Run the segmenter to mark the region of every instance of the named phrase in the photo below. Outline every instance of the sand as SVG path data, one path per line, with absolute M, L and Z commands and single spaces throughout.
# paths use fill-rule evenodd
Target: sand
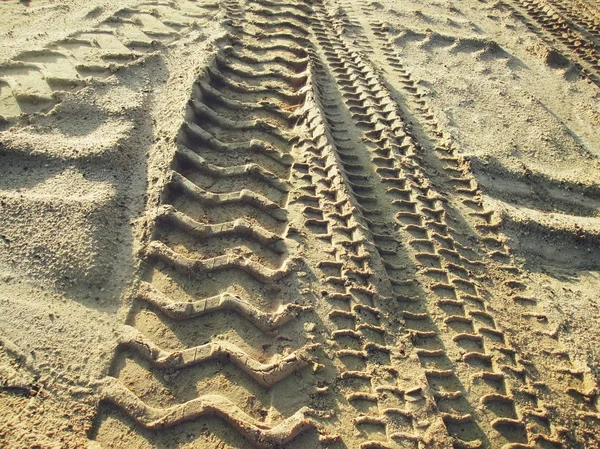
M 600 330 L 600 160 L 600 4 L 595 0 L 410 1 L 300 1 L 248 0 L 150 2 L 101 0 L 0 2 L 0 448 L 343 448 L 354 449 L 435 448 L 600 448 Z

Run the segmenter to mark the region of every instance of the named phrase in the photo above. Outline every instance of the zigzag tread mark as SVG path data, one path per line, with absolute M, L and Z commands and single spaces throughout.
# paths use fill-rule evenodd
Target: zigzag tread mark
M 165 409 L 152 408 L 144 403 L 117 379 L 113 378 L 106 378 L 98 383 L 97 388 L 101 401 L 111 403 L 121 409 L 138 424 L 146 428 L 156 430 L 169 428 L 188 421 L 194 421 L 205 416 L 214 416 L 224 420 L 239 432 L 257 448 L 262 449 L 276 449 L 287 443 L 300 434 L 310 429 L 323 430 L 315 418 L 321 414 L 305 406 L 276 426 L 270 427 L 252 418 L 226 398 L 215 395 L 206 395 L 184 403 Z
M 260 85 L 250 85 L 258 89 L 263 88 L 264 84 L 262 82 L 269 82 L 272 78 L 288 85 L 291 89 L 296 89 L 305 85 L 307 78 L 307 74 L 286 73 L 283 69 L 273 70 L 258 71 L 247 67 L 243 67 L 218 52 L 215 57 L 215 63 L 217 68 L 221 71 L 226 71 L 243 80 L 258 80 Z
M 257 115 L 258 112 L 263 113 L 271 118 L 278 120 L 284 126 L 289 128 L 295 119 L 294 112 L 285 109 L 282 105 L 272 101 L 266 100 L 264 98 L 258 99 L 254 102 L 250 102 L 237 99 L 230 98 L 227 94 L 211 85 L 206 80 L 200 79 L 196 83 L 201 94 L 210 100 L 211 104 L 218 105 L 233 111 L 239 111 L 244 113 Z M 288 109 L 295 109 L 295 106 L 289 107 L 288 105 Z
M 247 189 L 237 192 L 218 194 L 211 193 L 204 190 L 194 184 L 186 178 L 173 170 L 168 185 L 172 188 L 177 190 L 183 192 L 201 203 L 212 206 L 222 206 L 232 204 L 246 204 L 254 207 L 270 215 L 274 219 L 282 222 L 286 222 L 286 212 L 281 206 L 265 197 Z
M 156 366 L 171 370 L 177 370 L 196 365 L 202 364 L 210 360 L 220 359 L 233 363 L 260 384 L 266 387 L 271 386 L 298 370 L 312 364 L 314 368 L 318 367 L 316 358 L 310 354 L 321 346 L 314 344 L 305 346 L 273 362 L 265 364 L 256 360 L 236 346 L 225 341 L 214 342 L 173 352 L 165 351 L 156 345 L 139 331 L 132 327 L 126 326 L 126 330 L 120 338 L 118 343 L 121 347 L 133 350 Z
M 291 46 L 287 48 L 283 46 L 275 46 L 271 45 L 268 52 L 258 46 L 251 46 L 253 47 L 243 46 L 240 50 L 234 46 L 227 46 L 222 48 L 223 53 L 235 60 L 250 66 L 254 66 L 258 65 L 262 66 L 275 64 L 283 66 L 297 74 L 305 72 L 308 64 L 308 56 L 301 57 L 297 55 L 302 49 Z M 277 54 L 271 56 L 268 54 L 278 51 L 292 53 L 296 58 L 291 58 Z M 257 57 L 257 48 L 262 54 Z
M 278 177 L 258 164 L 254 163 L 249 163 L 235 166 L 223 167 L 212 164 L 195 152 L 181 144 L 176 151 L 176 155 L 198 170 L 215 177 L 227 178 L 232 177 L 239 177 L 247 175 L 255 177 L 273 187 L 283 193 L 289 192 L 289 184 Z
M 273 41 L 275 40 L 288 41 L 296 45 L 311 47 L 311 42 L 308 36 L 299 36 L 288 31 L 275 31 L 273 32 L 262 32 L 260 33 L 263 38 Z M 238 24 L 231 25 L 232 32 L 239 36 L 244 36 L 252 39 L 256 36 L 254 32 L 249 32 L 242 26 Z M 269 28 L 266 23 L 263 23 L 263 28 L 267 29 Z
M 308 306 L 303 306 L 291 303 L 280 306 L 275 312 L 267 313 L 260 310 L 236 296 L 227 293 L 193 302 L 175 302 L 148 283 L 142 282 L 136 298 L 152 305 L 170 318 L 178 320 L 185 320 L 201 316 L 221 310 L 234 311 L 265 332 L 273 332 L 288 322 L 296 318 L 299 313 L 313 309 Z
M 264 134 L 268 138 L 275 138 L 284 144 L 289 144 L 293 138 L 291 134 L 271 123 L 262 119 L 244 120 L 232 120 L 215 111 L 205 104 L 195 99 L 190 99 L 189 104 L 197 119 L 201 122 L 209 122 L 225 130 L 244 131 L 253 131 Z
M 245 257 L 225 255 L 207 259 L 203 259 L 189 258 L 174 251 L 162 242 L 152 240 L 145 251 L 147 257 L 159 260 L 185 273 L 208 273 L 230 269 L 238 269 L 246 272 L 260 282 L 275 282 L 284 278 L 290 274 L 292 269 L 292 264 L 289 258 L 285 261 L 280 269 L 274 270 L 266 267 Z
M 255 226 L 243 219 L 237 219 L 231 222 L 207 225 L 196 221 L 185 214 L 176 210 L 172 205 L 163 205 L 156 210 L 154 215 L 156 219 L 167 222 L 194 237 L 199 239 L 214 238 L 224 236 L 239 235 L 253 238 L 261 244 L 276 253 L 281 254 L 285 253 L 285 241 L 278 235 Z
M 202 143 L 219 152 L 229 152 L 229 154 L 237 154 L 246 152 L 253 153 L 257 153 L 266 156 L 285 167 L 289 167 L 293 159 L 289 154 L 283 153 L 265 142 L 257 139 L 253 139 L 245 142 L 229 143 L 224 143 L 194 123 L 185 122 L 182 128 L 185 132 L 187 137 Z
M 276 97 L 280 97 L 283 101 L 296 105 L 303 101 L 304 95 L 302 91 L 294 92 L 288 89 L 284 89 L 277 85 L 270 84 L 258 86 L 251 85 L 244 82 L 235 81 L 222 72 L 215 64 L 211 64 L 206 69 L 212 83 L 223 86 L 235 92 L 246 95 L 250 94 L 259 95 L 267 95 Z

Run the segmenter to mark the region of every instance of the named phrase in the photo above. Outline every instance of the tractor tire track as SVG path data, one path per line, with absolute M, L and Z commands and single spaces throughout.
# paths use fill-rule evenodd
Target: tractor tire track
M 181 6 L 149 1 L 140 3 L 136 8 L 123 7 L 93 29 L 76 32 L 64 39 L 50 44 L 43 48 L 30 50 L 17 55 L 10 60 L 0 64 L 0 114 L 3 124 L 12 123 L 22 115 L 48 112 L 61 101 L 62 92 L 74 92 L 90 84 L 91 80 L 106 78 L 126 66 L 138 64 L 149 53 L 160 52 L 208 22 L 216 13 L 214 4 L 188 4 Z
M 443 322 L 457 331 L 452 340 L 467 351 L 463 356 L 463 361 L 483 369 L 479 375 L 489 379 L 494 378 L 501 384 L 495 387 L 504 393 L 482 394 L 482 402 L 491 412 L 491 427 L 506 439 L 506 444 L 516 447 L 541 441 L 558 447 L 564 444 L 558 429 L 551 425 L 547 413 L 518 411 L 517 404 L 527 404 L 531 398 L 512 397 L 508 391 L 526 390 L 518 385 L 524 382 L 531 385 L 531 381 L 522 377 L 524 368 L 530 363 L 521 364 L 518 356 L 508 343 L 503 333 L 497 329 L 494 318 L 487 308 L 483 297 L 487 295 L 486 288 L 464 275 L 485 265 L 476 260 L 477 253 L 467 256 L 462 254 L 466 248 L 453 240 L 450 227 L 444 221 L 444 216 L 450 211 L 445 205 L 441 196 L 431 189 L 430 184 L 417 179 L 409 174 L 408 178 L 417 184 L 413 194 L 417 201 L 410 201 L 410 196 L 394 203 L 403 206 L 396 219 L 412 231 L 421 230 L 421 238 L 410 241 L 415 248 L 427 248 L 426 252 L 413 254 L 419 263 L 428 267 L 423 270 L 429 277 L 431 293 L 443 298 L 438 305 L 447 315 Z M 362 109 L 376 108 L 371 99 L 377 95 L 376 83 L 371 82 L 376 78 L 374 71 L 355 72 L 360 68 L 359 55 L 354 53 L 351 61 L 345 64 L 340 85 L 343 90 L 347 80 L 367 80 Z M 424 164 L 416 154 L 418 148 L 413 145 L 413 151 L 406 156 L 412 160 L 404 165 L 418 172 L 419 166 Z M 465 415 L 460 418 L 447 416 L 446 421 L 449 426 L 471 421 L 474 417 Z M 545 420 L 547 429 L 535 429 L 525 421 Z M 368 127 L 364 114 L 358 113 L 353 115 L 358 126 Z M 479 214 L 485 222 L 482 227 L 491 226 L 492 215 L 484 211 Z M 371 160 L 386 164 L 379 169 L 388 170 L 393 166 L 392 161 L 384 161 L 378 156 Z M 490 355 L 483 351 L 468 351 L 468 347 L 474 343 L 481 348 L 490 347 Z M 382 129 L 394 130 L 403 128 L 384 121 Z M 510 260 L 508 253 L 490 252 L 492 256 Z M 389 120 L 390 116 L 375 112 L 371 118 Z M 436 373 L 443 377 L 452 374 L 452 370 L 440 370 Z M 434 230 L 420 229 L 424 222 L 433 225 Z M 477 191 L 469 180 L 469 196 Z M 435 350 L 424 354 L 438 357 L 440 352 Z M 378 214 L 378 209 L 370 208 L 368 214 Z M 517 268 L 506 266 L 507 271 L 515 273 Z M 473 446 L 486 443 L 472 441 L 467 444 Z M 377 127 L 377 120 L 371 120 L 371 128 Z M 346 48 L 346 57 L 350 58 L 350 52 Z M 348 93 L 352 95 L 358 94 L 356 90 Z M 493 431 L 487 431 L 490 436 L 495 435 Z M 373 131 L 365 131 L 366 137 Z M 355 107 L 350 102 L 349 109 Z M 425 319 L 422 313 L 418 318 Z M 364 104 L 370 100 L 372 105 Z M 498 443 L 494 440 L 493 447 Z
M 494 280 L 512 300 L 515 313 L 522 316 L 534 329 L 532 337 L 538 341 L 539 347 L 545 347 L 544 354 L 552 360 L 539 360 L 544 364 L 548 364 L 547 370 L 555 373 L 551 382 L 558 382 L 560 388 L 555 388 L 552 394 L 561 396 L 561 400 L 578 409 L 587 410 L 577 415 L 575 423 L 568 426 L 576 428 L 582 425 L 578 435 L 570 434 L 573 441 L 595 442 L 596 438 L 590 429 L 596 426 L 598 407 L 594 390 L 589 388 L 595 382 L 590 375 L 575 368 L 568 354 L 552 335 L 552 324 L 542 309 L 537 305 L 538 301 L 534 296 L 525 294 L 528 289 L 521 270 L 515 261 L 502 233 L 502 218 L 483 201 L 481 191 L 468 163 L 460 156 L 460 150 L 449 132 L 445 130 L 435 118 L 438 114 L 427 98 L 421 95 L 411 75 L 401 63 L 399 55 L 387 39 L 386 31 L 380 23 L 371 23 L 372 34 L 380 43 L 385 59 L 378 62 L 389 67 L 390 78 L 399 86 L 403 96 L 395 100 L 410 110 L 403 113 L 417 119 L 412 131 L 419 134 L 419 143 L 431 153 L 425 159 L 432 173 L 441 172 L 446 175 L 444 180 L 434 174 L 436 184 L 445 189 L 453 190 L 457 196 L 452 201 L 469 225 L 468 232 L 475 232 L 480 243 L 480 256 L 488 260 L 484 263 L 496 265 L 499 273 L 505 274 Z M 535 408 L 546 395 L 541 389 L 538 393 L 541 399 L 533 401 Z M 490 271 L 470 267 L 471 271 L 484 275 Z M 562 421 L 570 421 L 572 416 L 562 415 Z
M 111 448 L 111 417 L 118 416 L 128 428 L 175 432 L 185 423 L 216 417 L 254 447 L 340 447 L 367 449 L 417 448 L 430 445 L 451 448 L 568 448 L 563 417 L 532 361 L 512 345 L 493 306 L 498 291 L 513 290 L 513 303 L 523 305 L 522 316 L 541 317 L 501 234 L 499 218 L 483 204 L 477 182 L 434 118 L 377 22 L 367 31 L 344 9 L 331 2 L 299 3 L 256 0 L 245 3 L 225 2 L 227 34 L 216 42 L 214 54 L 195 83 L 159 205 L 149 213 L 153 230 L 140 255 L 141 267 L 110 372 L 96 387 L 101 406 L 92 437 Z M 585 373 L 578 371 L 558 344 L 549 351 L 563 363 L 558 370 L 566 376 L 564 394 L 575 398 L 579 421 L 598 421 L 597 398 Z M 399 95 L 370 59 L 369 32 L 376 36 L 387 58 L 382 63 L 396 73 L 404 95 Z M 165 378 L 167 387 L 147 390 L 135 377 Z M 419 121 L 418 134 L 407 125 L 406 98 Z M 488 280 L 486 266 L 494 262 L 507 276 Z M 208 378 L 209 366 L 216 362 L 222 382 Z M 252 326 L 237 329 L 239 319 Z
M 307 31 L 290 23 L 287 12 L 279 25 L 287 30 L 282 39 L 276 32 L 244 49 L 254 25 L 279 13 L 267 9 L 245 10 L 231 2 L 226 5 L 230 22 L 230 34 L 219 44 L 211 63 L 195 87 L 173 162 L 173 170 L 166 180 L 161 205 L 155 213 L 154 231 L 143 255 L 142 281 L 133 295 L 134 306 L 119 342 L 115 366 L 121 365 L 119 358 L 140 357 L 150 363 L 146 367 L 154 372 L 179 372 L 204 366 L 214 360 L 235 365 L 266 392 L 295 372 L 311 365 L 316 372 L 319 368 L 314 352 L 320 344 L 309 344 L 273 357 L 257 348 L 271 346 L 279 328 L 312 308 L 306 305 L 290 303 L 266 307 L 264 300 L 254 303 L 261 290 L 278 291 L 281 297 L 299 297 L 289 280 L 299 268 L 288 236 L 295 231 L 287 209 L 294 187 L 289 181 L 297 130 L 288 108 L 295 108 L 305 95 L 307 60 L 296 61 L 287 49 L 266 62 L 253 55 L 270 48 L 285 48 L 280 41 L 306 35 Z M 230 425 L 256 447 L 276 447 L 311 429 L 321 430 L 321 426 L 310 416 L 320 414 L 304 406 L 277 425 L 267 426 L 238 407 L 227 395 L 202 395 L 183 404 L 158 408 L 147 405 L 126 383 L 118 368 L 98 386 L 102 403 L 115 406 L 141 427 L 151 429 L 176 427 L 179 423 L 207 416 L 216 416 Z M 219 311 L 233 311 L 253 324 L 258 340 L 249 351 L 231 342 L 216 340 L 209 343 L 192 345 L 176 350 L 159 346 L 143 329 L 145 305 L 151 307 L 154 313 L 179 321 L 206 320 Z M 220 279 L 210 283 L 214 290 L 204 288 L 206 279 Z M 219 320 L 224 332 L 230 331 L 225 320 Z M 195 298 L 192 302 L 180 301 L 185 296 Z M 293 289 L 286 294 L 284 280 Z
M 568 16 L 563 16 L 561 8 L 555 8 L 554 3 L 534 0 L 516 0 L 502 3 L 514 11 L 515 16 L 523 21 L 528 28 L 552 46 L 556 45 L 567 55 L 571 56 L 577 68 L 596 85 L 600 85 L 600 61 L 597 37 L 594 33 L 594 28 L 583 28 L 576 26 Z

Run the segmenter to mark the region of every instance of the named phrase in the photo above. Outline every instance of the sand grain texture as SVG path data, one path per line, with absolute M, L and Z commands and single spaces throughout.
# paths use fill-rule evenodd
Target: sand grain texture
M 0 448 L 345 448 L 349 449 L 452 448 L 600 448 L 599 358 L 600 226 L 600 5 L 593 0 L 409 1 L 317 0 L 134 1 L 1 2 L 0 12 Z

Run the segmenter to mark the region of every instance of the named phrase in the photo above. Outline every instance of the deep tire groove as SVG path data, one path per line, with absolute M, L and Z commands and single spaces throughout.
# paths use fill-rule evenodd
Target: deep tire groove
M 345 11 L 328 2 L 309 4 L 254 0 L 246 10 L 233 0 L 225 1 L 227 35 L 217 42 L 214 56 L 194 86 L 158 207 L 150 212 L 151 232 L 142 252 L 139 279 L 131 293 L 131 306 L 109 374 L 96 386 L 100 402 L 127 416 L 131 427 L 162 431 L 216 416 L 257 448 L 289 447 L 298 436 L 304 446 L 377 449 L 435 447 L 567 448 L 563 430 L 555 424 L 556 410 L 535 373 L 535 363 L 521 356 L 498 325 L 496 312 L 489 305 L 491 282 L 484 277 L 489 260 L 504 267 L 505 285 L 516 304 L 535 305 L 501 235 L 497 217 L 483 206 L 476 182 L 452 146 L 436 145 L 440 157 L 428 155 L 408 129 L 399 96 L 369 61 L 364 28 Z M 396 70 L 432 141 L 443 134 L 378 24 L 372 28 L 386 52 L 388 66 Z M 595 392 L 586 390 L 586 374 L 575 370 L 567 355 L 557 346 L 552 354 L 561 360 L 568 391 L 581 407 L 580 420 L 598 421 Z M 173 399 L 141 390 L 132 378 L 165 376 L 174 388 Z M 211 394 L 184 392 L 186 372 L 197 372 Z M 214 384 L 205 373 L 211 363 L 219 363 L 226 379 Z M 463 202 L 457 206 L 440 195 L 440 187 L 449 187 Z M 472 222 L 478 243 L 472 248 L 462 232 Z M 94 434 L 100 435 L 106 413 L 101 413 Z M 248 330 L 235 329 L 237 318 L 250 326 Z M 533 308 L 525 312 L 538 319 L 542 313 Z M 443 180 L 431 167 L 444 166 Z M 187 336 L 185 326 L 202 322 Z M 286 404 L 276 403 L 283 391 Z
M 524 376 L 525 372 L 515 351 L 506 341 L 503 333 L 497 330 L 494 318 L 487 309 L 482 295 L 485 291 L 469 278 L 456 277 L 484 264 L 463 255 L 461 245 L 454 242 L 444 219 L 447 209 L 441 199 L 422 178 L 424 174 L 420 167 L 422 162 L 417 155 L 418 149 L 402 130 L 403 126 L 384 123 L 389 129 L 375 134 L 377 138 L 375 151 L 383 151 L 385 135 L 391 133 L 394 139 L 404 139 L 405 149 L 398 154 L 405 156 L 402 171 L 406 171 L 407 182 L 402 187 L 403 201 L 391 201 L 401 207 L 396 218 L 411 234 L 417 233 L 419 238 L 408 240 L 408 246 L 422 268 L 421 272 L 428 281 L 430 294 L 439 298 L 437 308 L 447 315 L 443 322 L 455 331 L 451 341 L 464 353 L 463 361 L 472 368 L 475 378 L 494 377 L 498 385 L 488 393 L 482 394 L 482 402 L 487 408 L 491 427 L 503 437 L 508 445 L 526 445 L 539 441 L 558 446 L 563 444 L 549 423 L 547 412 L 543 415 L 550 434 L 541 429 L 527 428 L 526 419 L 539 419 L 539 413 L 525 413 L 516 410 L 518 401 L 510 394 L 523 389 L 518 385 L 531 381 Z M 342 90 L 347 89 L 347 96 L 353 96 L 362 91 L 373 98 L 385 90 L 382 85 L 377 89 L 377 78 L 357 54 L 351 56 L 349 51 L 338 44 L 338 56 L 336 62 L 335 50 L 328 48 L 333 64 L 343 59 L 354 59 L 354 69 L 347 64 L 339 69 L 341 73 L 338 82 Z M 372 126 L 364 124 L 364 117 L 355 117 L 357 126 L 376 129 L 382 118 L 390 119 L 389 113 L 374 102 L 370 107 L 377 112 L 372 113 Z M 452 432 L 452 427 L 476 420 L 470 415 L 457 416 L 444 414 L 444 420 L 450 431 L 457 439 L 456 446 L 464 446 L 457 433 Z M 430 374 L 444 378 L 452 374 L 454 369 L 446 370 L 434 370 Z M 428 350 L 421 353 L 421 357 L 436 357 L 440 355 L 438 350 Z M 376 156 L 371 160 L 377 166 L 384 162 L 380 157 Z M 425 319 L 426 315 L 416 313 L 410 317 L 419 320 Z M 349 84 L 343 80 L 351 78 L 366 81 Z M 390 170 L 394 162 L 386 162 L 380 169 Z M 455 399 L 458 395 L 454 391 L 442 399 Z M 379 212 L 376 208 L 367 208 L 370 215 Z M 445 347 L 453 347 L 452 343 L 445 338 Z M 361 72 L 355 72 L 360 65 L 368 69 Z M 480 445 L 473 440 L 465 446 Z M 476 404 L 474 396 L 469 402 Z M 379 240 L 387 240 L 383 234 Z M 371 131 L 365 131 L 366 138 Z M 331 47 L 332 43 L 323 42 Z
M 279 447 L 310 429 L 323 430 L 318 421 L 326 415 L 304 406 L 277 425 L 266 426 L 223 395 L 203 395 L 179 405 L 157 408 L 146 404 L 119 376 L 123 358 L 138 357 L 148 362 L 147 369 L 155 373 L 189 370 L 215 360 L 234 365 L 267 390 L 297 371 L 309 366 L 318 371 L 317 354 L 321 344 L 308 344 L 264 362 L 268 355 L 255 350 L 253 355 L 232 343 L 220 341 L 193 345 L 174 351 L 162 347 L 136 326 L 148 306 L 156 313 L 180 321 L 188 321 L 220 311 L 234 311 L 257 327 L 265 344 L 285 325 L 312 307 L 296 304 L 281 304 L 277 310 L 269 312 L 254 304 L 252 292 L 290 278 L 297 268 L 287 236 L 296 232 L 287 214 L 288 202 L 294 194 L 288 180 L 294 159 L 292 153 L 298 131 L 287 108 L 294 109 L 304 100 L 308 60 L 295 61 L 289 56 L 278 56 L 260 70 L 258 60 L 250 57 L 230 59 L 232 44 L 245 42 L 246 13 L 236 2 L 225 2 L 230 28 L 230 37 L 219 43 L 212 65 L 198 81 L 179 139 L 179 145 L 162 196 L 162 205 L 157 209 L 151 239 L 143 253 L 145 259 L 140 276 L 143 280 L 132 294 L 134 305 L 120 341 L 112 373 L 97 386 L 101 401 L 115 405 L 139 426 L 149 429 L 169 428 L 205 416 L 216 416 L 228 423 L 255 446 L 261 448 Z M 197 295 L 198 290 L 208 293 L 202 282 L 220 274 L 221 283 L 214 284 L 215 296 Z M 245 296 L 229 293 L 228 288 L 238 285 L 250 285 Z M 252 14 L 264 18 L 279 15 L 265 6 Z M 292 33 L 308 34 L 307 29 L 281 22 Z M 272 35 L 266 47 L 276 48 L 282 44 L 277 35 Z M 278 260 L 274 268 L 265 266 L 266 253 Z M 283 128 L 270 123 L 274 115 L 285 120 Z M 252 251 L 225 244 L 227 240 L 241 243 Z M 280 92 L 265 103 L 263 93 Z M 255 156 L 255 163 L 247 163 L 249 153 Z M 176 299 L 188 296 L 195 299 L 189 302 Z M 292 286 L 288 296 L 298 297 Z M 283 72 L 292 66 L 297 74 Z M 244 188 L 236 192 L 239 178 Z M 221 100 L 213 105 L 214 97 Z

